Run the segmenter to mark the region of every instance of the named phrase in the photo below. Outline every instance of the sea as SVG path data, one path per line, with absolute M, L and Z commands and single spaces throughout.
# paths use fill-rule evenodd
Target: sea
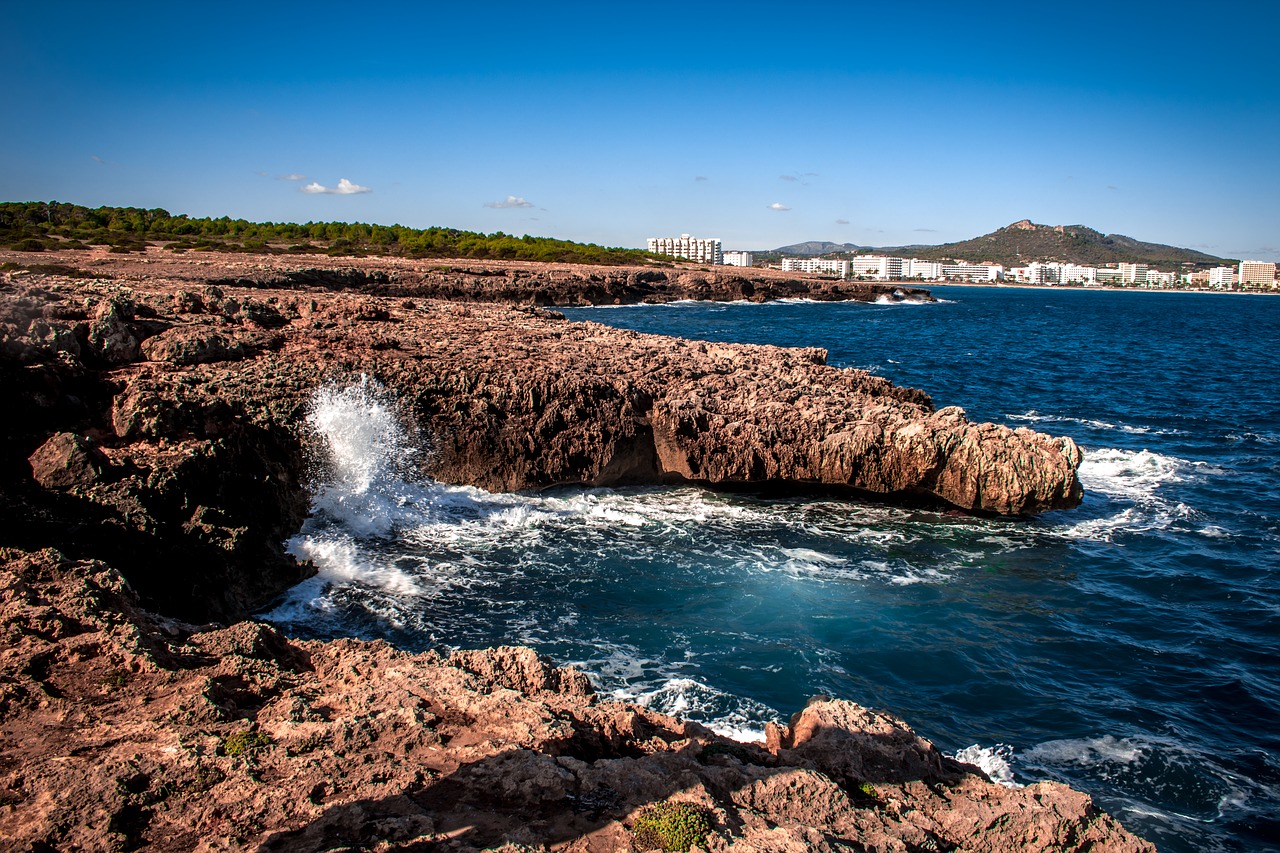
M 827 348 L 831 365 L 860 369 L 930 392 L 937 406 L 959 405 L 972 419 L 1070 436 L 1082 447 L 1083 505 L 1029 519 L 984 519 L 835 498 L 716 492 L 696 487 L 572 488 L 533 494 L 495 494 L 423 481 L 413 473 L 432 440 L 403 422 L 398 402 L 372 378 L 318 390 L 309 411 L 318 457 L 313 514 L 288 548 L 320 570 L 262 616 L 293 636 L 381 638 L 410 651 L 524 644 L 589 674 L 600 693 L 696 721 L 737 739 L 760 740 L 766 721 L 785 721 L 813 696 L 838 697 L 897 714 L 946 753 L 978 765 L 1004 785 L 1056 780 L 1088 793 L 1127 827 L 1168 851 L 1280 851 L 1280 298 L 1232 295 L 937 286 L 937 303 L 683 303 L 565 310 L 569 319 L 692 339 Z

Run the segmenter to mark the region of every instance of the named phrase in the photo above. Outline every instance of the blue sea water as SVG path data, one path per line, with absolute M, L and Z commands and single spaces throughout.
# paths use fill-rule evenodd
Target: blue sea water
M 1028 521 L 982 520 L 832 499 L 721 494 L 694 488 L 577 489 L 534 495 L 500 495 L 412 480 L 398 462 L 414 450 L 391 401 L 373 385 L 326 389 L 314 403 L 311 421 L 335 462 L 308 524 L 289 546 L 322 570 L 266 616 L 297 636 L 379 636 L 408 649 L 523 643 L 590 673 L 601 692 L 699 720 L 738 737 L 760 737 L 765 720 L 783 720 L 819 693 L 898 713 L 945 751 L 981 765 L 1007 785 L 1054 778 L 1087 792 L 1127 826 L 1168 851 L 1280 850 L 1280 369 L 1280 299 L 1240 296 L 936 287 L 937 304 L 685 304 L 569 310 L 570 318 L 689 338 L 828 348 L 832 365 L 866 369 L 986 420 L 1072 436 L 1083 448 L 1084 505 Z

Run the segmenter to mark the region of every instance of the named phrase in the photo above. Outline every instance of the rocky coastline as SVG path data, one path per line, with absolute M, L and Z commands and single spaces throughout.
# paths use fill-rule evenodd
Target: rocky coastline
M 585 675 L 555 668 L 525 648 L 411 655 L 374 642 L 296 642 L 243 618 L 310 573 L 281 550 L 309 512 L 306 407 L 316 387 L 370 377 L 386 388 L 433 449 L 418 462 L 422 475 L 502 491 L 571 484 L 696 483 L 713 487 L 834 489 L 879 500 L 1014 516 L 1077 505 L 1079 452 L 1069 440 L 968 421 L 962 412 L 868 374 L 826 366 L 824 351 L 678 341 L 567 321 L 544 305 L 697 298 L 852 298 L 832 282 L 771 283 L 686 271 L 658 282 L 606 267 L 520 272 L 520 266 L 351 259 L 298 268 L 274 258 L 171 257 L 152 251 L 146 257 L 58 256 L 0 255 L 0 387 L 21 412 L 6 421 L 0 483 L 0 601 L 6 634 L 0 678 L 0 835 L 24 850 L 645 849 L 635 823 L 647 806 L 675 801 L 693 804 L 711 828 L 700 844 L 707 850 L 1151 850 L 1075 791 L 1049 782 L 1012 790 L 942 756 L 903 722 L 842 701 L 816 700 L 762 746 L 735 744 L 696 725 L 594 697 Z M 869 292 L 866 298 L 926 298 L 920 294 Z

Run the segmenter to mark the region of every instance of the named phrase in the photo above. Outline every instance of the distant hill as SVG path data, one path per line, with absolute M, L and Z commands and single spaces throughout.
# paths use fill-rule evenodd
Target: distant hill
M 808 256 L 818 256 L 826 254 L 864 251 L 871 248 L 850 243 L 837 243 L 822 241 L 809 241 L 775 249 L 771 252 L 785 255 Z
M 1102 233 L 1082 225 L 1052 226 L 1033 223 L 1029 220 L 1022 220 L 985 235 L 964 241 L 931 246 L 919 245 L 871 248 L 844 248 L 852 245 L 813 241 L 779 249 L 781 253 L 806 255 L 857 252 L 889 253 L 929 260 L 961 260 L 979 263 L 984 261 L 1016 266 L 1035 261 L 1055 261 L 1094 266 L 1119 263 L 1142 263 L 1168 267 L 1188 263 L 1207 266 L 1222 264 L 1224 259 L 1194 250 L 1141 241 L 1123 235 Z M 800 251 L 802 247 L 834 247 L 829 249 Z

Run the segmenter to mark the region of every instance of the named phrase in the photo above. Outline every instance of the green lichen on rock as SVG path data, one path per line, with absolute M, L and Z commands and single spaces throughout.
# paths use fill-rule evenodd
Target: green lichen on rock
M 647 805 L 635 819 L 632 830 L 638 845 L 642 849 L 670 851 L 674 853 L 683 853 L 696 844 L 702 846 L 712 829 L 707 810 L 695 804 L 684 802 L 667 802 Z
M 272 741 L 270 737 L 264 733 L 245 730 L 228 736 L 223 744 L 223 751 L 225 755 L 233 757 L 245 754 L 260 748 L 271 745 Z

